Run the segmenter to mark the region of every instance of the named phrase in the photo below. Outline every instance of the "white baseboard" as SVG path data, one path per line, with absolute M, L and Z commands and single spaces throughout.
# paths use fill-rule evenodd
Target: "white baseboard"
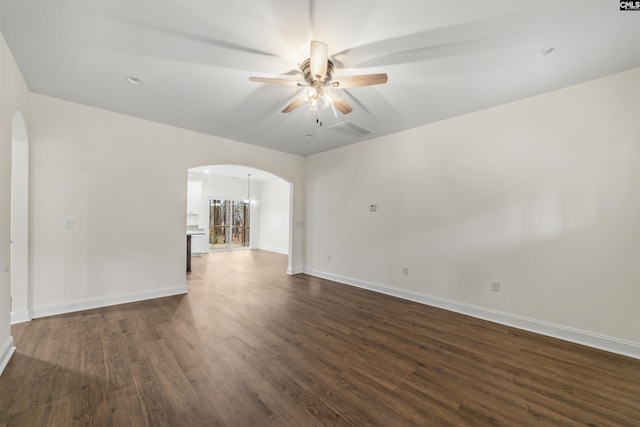
M 64 303 L 48 305 L 34 308 L 31 313 L 31 318 L 38 318 L 104 307 L 109 306 L 134 302 L 163 297 L 184 294 L 188 292 L 186 284 L 175 288 L 168 288 L 131 294 L 94 298 Z
M 472 305 L 451 300 L 363 281 L 310 269 L 305 269 L 306 274 L 392 296 L 452 311 L 493 322 L 587 346 L 634 358 L 640 359 L 640 343 L 631 342 L 555 324 Z
M 14 324 L 27 322 L 31 320 L 30 313 L 29 311 L 22 311 L 16 312 L 12 311 L 11 314 L 11 318 L 10 320 L 11 324 Z
M 298 268 L 288 268 L 287 270 L 287 274 L 290 275 L 300 274 L 305 272 L 306 271 L 302 268 Z
M 281 254 L 286 255 L 288 255 L 289 254 L 287 250 L 285 250 L 274 248 L 262 246 L 258 246 L 258 247 L 254 249 L 257 249 L 272 252 Z
M 15 347 L 13 337 L 9 336 L 5 343 L 0 348 L 0 375 L 3 372 L 12 356 L 15 351 Z

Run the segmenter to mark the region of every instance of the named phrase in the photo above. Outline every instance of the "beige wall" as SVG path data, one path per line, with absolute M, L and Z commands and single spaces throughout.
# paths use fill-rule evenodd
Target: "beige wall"
M 158 292 L 176 293 L 185 286 L 185 230 L 188 168 L 202 165 L 235 164 L 250 166 L 270 172 L 294 184 L 294 219 L 299 225 L 294 228 L 294 241 L 290 268 L 301 270 L 304 231 L 301 226 L 303 199 L 303 161 L 301 157 L 264 149 L 31 93 L 31 243 L 30 274 L 33 290 L 33 306 L 36 316 L 88 306 L 98 301 L 109 302 L 118 301 L 120 296 L 135 295 L 149 296 Z M 72 229 L 64 228 L 67 217 L 75 222 Z
M 10 268 L 11 196 L 11 157 L 12 135 L 12 120 L 16 112 L 20 111 L 28 121 L 28 90 L 26 84 L 4 39 L 0 33 L 0 372 L 5 364 L 12 341 L 10 333 Z
M 495 311 L 640 344 L 640 68 L 620 74 L 513 103 L 305 158 L 307 230 L 306 268 L 310 272 L 373 288 L 380 287 L 481 309 L 488 313 Z M 500 280 L 502 288 L 498 293 L 490 291 L 491 280 Z M 368 204 L 378 203 L 378 212 L 369 213 Z M 402 267 L 408 267 L 409 275 L 402 275 Z
M 258 231 L 258 248 L 285 254 L 288 254 L 290 215 L 289 211 L 290 199 L 289 185 L 278 179 L 273 179 L 264 181 L 260 183 L 260 202 L 257 207 L 259 216 Z

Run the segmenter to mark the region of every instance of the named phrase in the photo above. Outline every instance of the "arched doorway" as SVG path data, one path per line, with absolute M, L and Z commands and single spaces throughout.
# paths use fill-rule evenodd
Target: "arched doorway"
M 227 203 L 231 207 L 249 199 L 250 213 L 250 243 L 244 246 L 249 248 L 266 250 L 288 255 L 288 264 L 287 273 L 291 273 L 292 228 L 293 204 L 291 183 L 275 175 L 265 171 L 240 165 L 207 165 L 188 169 L 188 187 L 199 193 L 197 209 L 187 213 L 187 227 L 196 227 L 204 232 L 204 236 L 199 238 L 205 243 L 196 244 L 192 252 L 203 252 L 224 250 L 224 237 L 215 231 L 226 227 L 215 222 L 215 212 L 222 208 L 221 204 Z M 189 190 L 189 202 L 193 208 L 193 192 Z M 234 249 L 234 245 L 230 236 L 229 250 Z
M 26 126 L 23 115 L 19 111 L 14 114 L 12 121 L 12 148 L 11 171 L 11 265 L 10 269 L 11 313 L 11 323 L 30 321 L 29 300 L 28 269 L 28 261 L 29 251 L 28 246 L 29 170 L 29 146 Z

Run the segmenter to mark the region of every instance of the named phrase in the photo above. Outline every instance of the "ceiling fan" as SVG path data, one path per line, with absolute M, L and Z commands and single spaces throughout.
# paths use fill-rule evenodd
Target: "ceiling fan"
M 306 102 L 310 109 L 314 110 L 318 108 L 318 104 L 323 100 L 334 112 L 338 109 L 343 115 L 352 112 L 353 108 L 343 99 L 335 93 L 334 89 L 344 89 L 382 84 L 386 83 L 388 78 L 386 73 L 349 76 L 333 80 L 334 63 L 328 57 L 327 44 L 320 41 L 312 41 L 310 48 L 310 57 L 299 66 L 304 78 L 304 82 L 280 78 L 250 77 L 249 81 L 272 84 L 296 86 L 306 89 L 281 111 L 287 114 Z

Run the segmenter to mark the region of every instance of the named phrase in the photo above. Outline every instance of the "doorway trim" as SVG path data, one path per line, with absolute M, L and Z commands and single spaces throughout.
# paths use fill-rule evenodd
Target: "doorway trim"
M 185 181 L 186 186 L 191 178 L 189 174 L 194 169 L 204 169 L 220 167 L 230 167 L 228 166 L 250 169 L 256 171 L 265 172 L 277 178 L 287 185 L 288 189 L 289 197 L 287 209 L 288 209 L 288 240 L 287 267 L 286 274 L 292 275 L 302 273 L 302 269 L 293 269 L 294 259 L 294 223 L 295 219 L 294 212 L 294 183 L 288 179 L 268 169 L 239 163 L 213 162 L 206 162 L 187 167 L 187 175 Z M 302 252 L 296 255 L 301 258 Z M 215 171 L 210 173 L 215 176 Z M 252 243 L 250 248 L 255 248 Z M 242 250 L 246 248 L 238 248 L 238 250 Z M 207 197 L 211 195 L 206 195 L 203 199 Z M 298 223 L 301 221 L 298 218 Z M 197 170 L 195 173 L 199 173 Z M 225 196 L 224 198 L 229 198 Z

